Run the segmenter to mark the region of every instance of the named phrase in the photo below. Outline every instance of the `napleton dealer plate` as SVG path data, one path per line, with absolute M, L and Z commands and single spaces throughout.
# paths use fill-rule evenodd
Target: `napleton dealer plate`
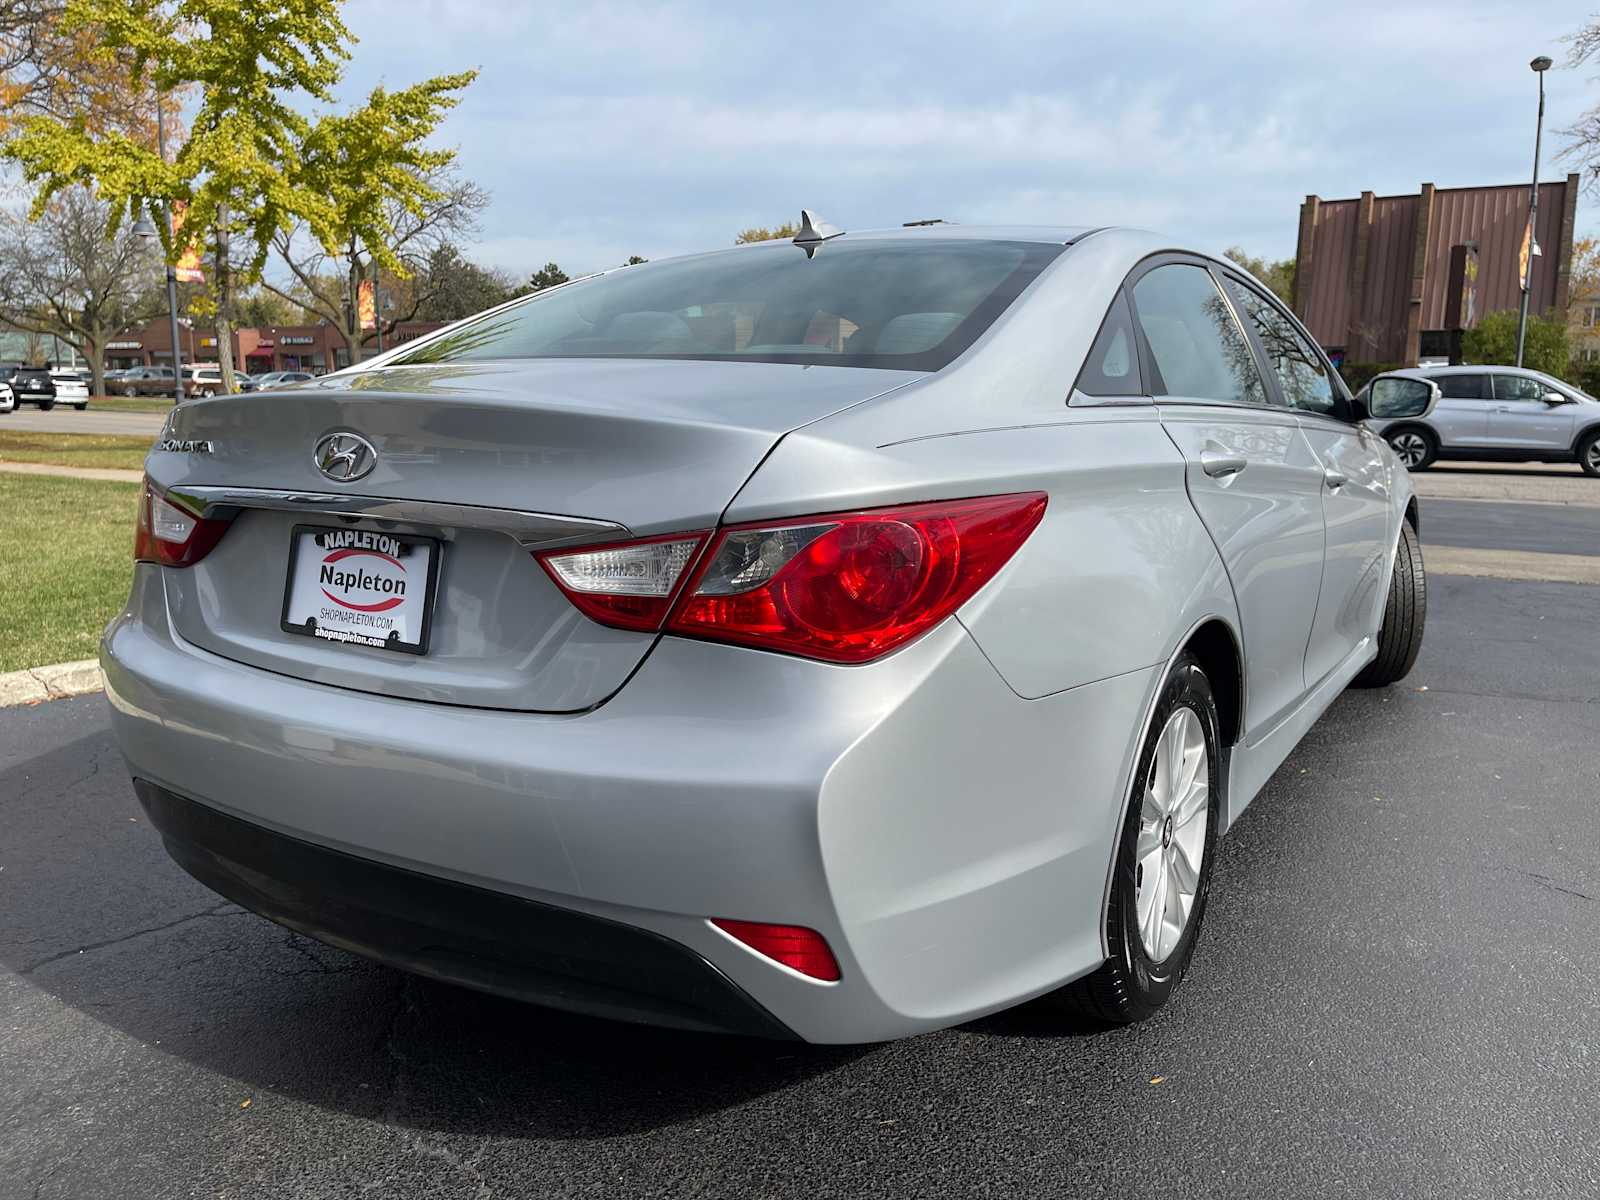
M 283 630 L 339 643 L 416 654 L 426 654 L 441 544 L 434 539 L 354 529 L 296 526 L 292 534 L 282 624 Z

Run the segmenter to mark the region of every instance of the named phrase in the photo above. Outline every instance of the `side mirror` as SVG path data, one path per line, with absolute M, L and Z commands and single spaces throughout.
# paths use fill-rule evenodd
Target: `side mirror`
M 1374 378 L 1367 389 L 1367 410 L 1372 419 L 1384 420 L 1421 417 L 1430 411 L 1441 396 L 1440 386 L 1430 381 L 1408 376 L 1388 375 Z
M 1542 395 L 1542 400 L 1548 405 L 1552 406 L 1570 403 L 1572 402 L 1571 398 L 1558 391 L 1551 390 Z

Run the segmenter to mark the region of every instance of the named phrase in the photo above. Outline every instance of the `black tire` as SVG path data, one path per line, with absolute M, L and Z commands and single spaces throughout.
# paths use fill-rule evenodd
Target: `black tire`
M 1600 478 L 1600 427 L 1584 435 L 1578 443 L 1576 455 L 1578 463 L 1587 474 Z
M 1420 542 L 1408 522 L 1402 522 L 1389 593 L 1378 637 L 1378 655 L 1353 680 L 1351 686 L 1361 688 L 1383 687 L 1403 679 L 1414 666 L 1423 641 L 1426 612 L 1426 577 Z
M 1386 440 L 1404 465 L 1411 471 L 1425 470 L 1437 460 L 1439 449 L 1437 437 L 1425 427 L 1413 425 L 1390 428 L 1384 435 Z M 1408 458 L 1415 454 L 1420 443 L 1422 458 L 1409 462 Z
M 89 406 L 87 402 L 76 403 L 72 406 L 79 412 L 86 411 Z
M 52 398 L 45 400 L 40 400 L 36 403 L 41 412 L 50 412 L 55 406 L 55 402 Z
M 139 394 L 137 388 L 132 386 L 128 386 L 123 389 L 122 394 L 128 398 L 136 398 Z
M 1109 958 L 1096 971 L 1062 988 L 1057 995 L 1062 1006 L 1075 1015 L 1110 1024 L 1129 1024 L 1149 1018 L 1166 1003 L 1186 973 L 1203 920 L 1212 870 L 1222 792 L 1220 725 L 1211 685 L 1197 658 L 1185 651 L 1174 664 L 1162 688 L 1144 736 L 1118 846 L 1105 929 Z M 1140 935 L 1136 907 L 1139 883 L 1135 850 L 1140 830 L 1143 798 L 1150 784 L 1158 737 L 1180 705 L 1190 707 L 1199 718 L 1208 754 L 1207 822 L 1195 898 L 1183 931 L 1172 951 L 1159 963 L 1152 960 Z

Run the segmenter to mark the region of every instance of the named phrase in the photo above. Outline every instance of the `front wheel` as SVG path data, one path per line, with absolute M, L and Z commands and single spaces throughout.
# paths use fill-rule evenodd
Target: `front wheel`
M 1221 770 L 1220 724 L 1211 685 L 1197 658 L 1185 651 L 1174 664 L 1163 685 L 1137 761 L 1127 815 L 1119 839 L 1105 929 L 1109 957 L 1097 971 L 1064 987 L 1058 995 L 1069 1010 L 1102 1021 L 1126 1025 L 1150 1017 L 1167 1002 L 1189 966 L 1206 906 L 1220 810 Z
M 1426 612 L 1426 578 L 1420 543 L 1409 522 L 1402 521 L 1388 597 L 1378 637 L 1378 655 L 1352 680 L 1352 686 L 1363 688 L 1386 686 L 1404 678 L 1414 666 L 1422 644 Z
M 135 386 L 127 386 L 122 390 L 122 394 L 128 398 L 135 398 L 140 394 Z
M 1438 443 L 1428 431 L 1414 427 L 1407 427 L 1392 431 L 1385 436 L 1387 440 L 1402 464 L 1410 471 L 1421 471 L 1432 465 L 1438 454 Z

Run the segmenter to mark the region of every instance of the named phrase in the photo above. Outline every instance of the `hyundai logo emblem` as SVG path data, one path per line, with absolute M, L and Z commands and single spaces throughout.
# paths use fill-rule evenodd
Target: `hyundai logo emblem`
M 351 433 L 331 433 L 324 436 L 315 444 L 314 459 L 317 467 L 326 477 L 339 482 L 350 482 L 364 477 L 374 469 L 377 461 L 377 451 L 370 441 L 360 435 Z

